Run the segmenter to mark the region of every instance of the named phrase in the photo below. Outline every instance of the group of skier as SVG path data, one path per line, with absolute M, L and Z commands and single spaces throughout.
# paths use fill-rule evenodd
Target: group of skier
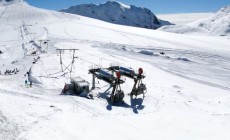
M 30 81 L 26 79 L 25 82 L 25 87 L 32 87 L 32 81 Z
M 25 74 L 24 75 L 26 79 L 25 82 L 25 86 L 28 87 L 32 87 L 32 81 L 27 79 L 29 79 L 29 72 L 28 72 Z M 4 73 L 4 75 L 7 75 L 16 74 L 20 71 L 16 68 L 12 70 L 10 70 L 6 69 Z M 0 75 L 2 75 L 1 71 L 0 70 Z
M 7 75 L 16 74 L 20 71 L 16 68 L 12 70 L 10 70 L 6 69 L 4 73 L 4 75 Z M 1 71 L 0 70 L 0 75 L 2 75 Z

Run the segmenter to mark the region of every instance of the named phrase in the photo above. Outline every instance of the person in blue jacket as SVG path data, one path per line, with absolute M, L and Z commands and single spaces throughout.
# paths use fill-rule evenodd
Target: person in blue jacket
M 27 88 L 28 84 L 28 81 L 26 79 L 25 81 L 25 85 Z

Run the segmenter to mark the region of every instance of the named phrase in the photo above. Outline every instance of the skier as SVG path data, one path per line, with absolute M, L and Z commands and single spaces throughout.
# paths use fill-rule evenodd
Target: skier
M 30 87 L 32 87 L 32 81 L 30 81 Z
M 163 51 L 159 53 L 162 55 L 166 55 L 165 54 Z
M 25 86 L 27 87 L 28 82 L 29 81 L 25 80 Z

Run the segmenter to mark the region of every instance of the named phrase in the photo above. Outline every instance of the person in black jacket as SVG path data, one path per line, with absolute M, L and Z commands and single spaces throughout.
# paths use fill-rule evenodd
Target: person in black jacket
M 30 87 L 32 87 L 32 81 L 30 81 Z

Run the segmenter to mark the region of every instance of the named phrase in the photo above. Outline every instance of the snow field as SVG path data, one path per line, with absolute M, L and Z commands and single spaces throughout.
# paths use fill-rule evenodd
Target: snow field
M 0 75 L 0 139 L 90 139 L 143 139 L 147 140 L 158 139 L 173 139 L 182 140 L 186 139 L 229 140 L 229 111 L 230 105 L 229 84 L 229 55 L 230 51 L 229 42 L 226 38 L 206 35 L 199 36 L 195 35 L 184 35 L 117 25 L 79 16 L 38 9 L 21 3 L 8 6 L 6 11 L 1 15 L 0 29 L 5 31 L 0 38 L 0 48 L 4 53 L 0 55 L 0 71 L 17 67 L 21 71 L 15 75 Z M 93 66 L 99 65 L 107 68 L 111 63 L 134 68 L 136 71 L 141 66 L 144 70 L 146 77 L 143 81 L 147 86 L 148 91 L 143 100 L 142 96 L 132 99 L 128 95 L 133 85 L 133 80 L 123 77 L 127 81 L 121 86 L 125 93 L 125 103 L 119 106 L 112 106 L 106 101 L 111 91 L 105 92 L 110 86 L 102 81 L 97 82 L 95 90 L 90 92 L 94 97 L 94 101 L 81 97 L 60 94 L 65 82 L 69 82 L 69 72 L 64 78 L 61 68 L 56 48 L 75 48 L 80 50 L 75 52 L 77 57 L 74 64 L 72 76 L 80 76 L 91 83 L 92 75 L 88 74 L 88 70 Z M 48 52 L 44 54 L 38 47 L 40 38 L 50 40 Z M 30 70 L 30 77 L 34 84 L 31 88 L 26 88 L 24 84 L 25 79 L 24 74 Z M 68 65 L 71 61 L 72 52 L 66 51 L 63 55 L 63 62 Z M 36 55 L 25 55 L 26 51 L 34 48 L 37 52 Z M 39 56 L 41 58 L 33 65 L 33 59 Z M 147 50 L 154 55 L 141 54 Z M 0 12 L 4 11 L 5 6 L 0 6 Z M 11 16 L 16 9 L 17 16 Z M 161 55 L 162 50 L 166 55 Z M 45 49 L 43 44 L 41 49 Z M 35 44 L 29 41 L 33 40 Z M 29 34 L 27 32 L 37 34 Z

